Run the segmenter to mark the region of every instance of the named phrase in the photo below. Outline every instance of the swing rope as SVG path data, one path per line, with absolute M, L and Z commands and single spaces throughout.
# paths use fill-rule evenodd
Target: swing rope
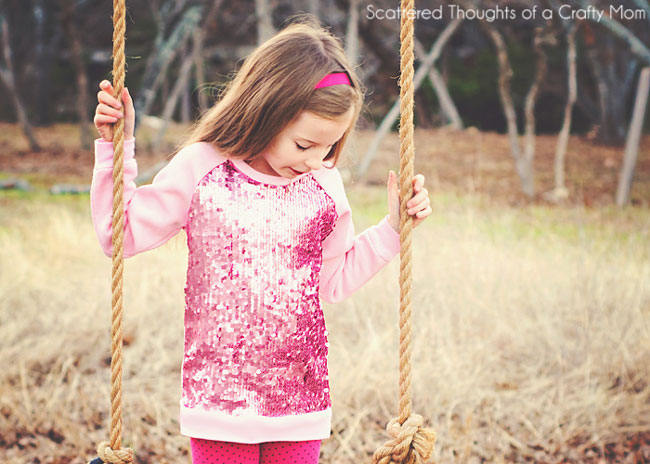
M 374 464 L 423 464 L 429 460 L 433 451 L 436 435 L 434 430 L 423 427 L 424 420 L 422 416 L 411 412 L 411 295 L 412 277 L 411 254 L 412 217 L 408 214 L 406 203 L 413 195 L 414 153 L 414 135 L 413 114 L 414 92 L 413 82 L 414 68 L 414 29 L 413 22 L 414 0 L 401 0 L 400 45 L 400 174 L 399 179 L 400 201 L 400 303 L 399 320 L 400 332 L 399 355 L 399 417 L 391 419 L 385 428 L 392 438 L 374 452 L 373 459 Z
M 400 311 L 399 382 L 399 417 L 389 420 L 386 430 L 392 438 L 374 452 L 373 459 L 374 464 L 424 464 L 431 457 L 436 437 L 432 429 L 424 428 L 422 416 L 411 412 L 411 293 L 412 280 L 411 251 L 412 218 L 407 212 L 406 203 L 413 193 L 412 187 L 414 150 L 413 135 L 413 64 L 414 60 L 413 43 L 413 17 L 410 13 L 414 7 L 414 0 L 401 0 L 400 57 L 400 218 Z M 123 227 L 124 223 L 123 182 L 124 119 L 120 117 L 114 125 L 113 145 L 114 149 L 113 174 L 112 263 L 111 381 L 111 409 L 110 442 L 103 441 L 97 447 L 97 453 L 103 463 L 129 464 L 135 461 L 132 448 L 121 448 L 122 419 L 121 414 L 122 361 L 123 277 Z M 120 102 L 125 80 L 125 0 L 113 0 L 113 81 L 114 95 Z
M 113 144 L 114 149 L 113 172 L 112 263 L 112 312 L 111 335 L 111 406 L 110 443 L 103 441 L 97 447 L 98 456 L 104 463 L 121 464 L 128 464 L 134 462 L 134 454 L 131 448 L 121 449 L 122 417 L 121 399 L 122 395 L 122 347 L 123 341 L 122 326 L 123 304 L 123 270 L 124 266 L 123 249 L 124 222 L 123 187 L 124 118 L 119 118 L 114 125 Z M 124 88 L 125 72 L 125 0 L 113 0 L 113 79 L 114 97 L 122 101 L 120 96 Z

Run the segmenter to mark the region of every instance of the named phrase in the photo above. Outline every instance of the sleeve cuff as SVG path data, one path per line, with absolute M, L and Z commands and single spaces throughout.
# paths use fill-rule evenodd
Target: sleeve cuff
M 112 167 L 113 165 L 113 142 L 104 140 L 102 137 L 94 140 L 95 148 L 95 168 Z M 135 154 L 135 138 L 124 140 L 124 162 L 134 158 Z
M 388 214 L 377 224 L 377 230 L 379 234 L 380 241 L 379 246 L 377 249 L 381 256 L 385 261 L 389 261 L 400 252 L 401 247 L 400 240 L 400 234 L 394 230 L 388 221 Z

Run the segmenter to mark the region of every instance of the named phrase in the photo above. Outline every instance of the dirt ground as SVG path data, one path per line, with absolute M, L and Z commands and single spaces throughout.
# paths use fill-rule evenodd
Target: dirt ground
M 553 164 L 557 138 L 554 134 L 537 136 L 534 162 L 536 196 L 530 200 L 522 194 L 506 134 L 479 131 L 473 128 L 457 131 L 442 129 L 415 131 L 415 172 L 425 174 L 430 192 L 440 191 L 479 195 L 485 202 L 517 206 L 551 203 L 545 193 L 554 188 Z M 44 148 L 41 152 L 30 151 L 18 125 L 0 123 L 0 174 L 4 177 L 14 176 L 26 179 L 36 187 L 47 188 L 56 183 L 70 183 L 87 184 L 91 180 L 93 164 L 93 149 L 81 149 L 78 126 L 65 124 L 35 129 L 37 138 Z M 613 205 L 624 147 L 606 146 L 598 143 L 588 136 L 571 136 L 569 143 L 566 164 L 566 175 L 569 197 L 565 204 L 589 207 Z M 136 153 L 141 173 L 173 154 L 175 145 L 183 140 L 187 127 L 174 125 L 167 131 L 163 146 L 154 152 L 146 146 L 153 132 L 146 127 L 139 128 L 136 137 Z M 386 181 L 388 169 L 399 170 L 399 137 L 396 132 L 385 138 L 368 172 L 361 181 L 350 178 L 348 184 L 384 185 Z M 641 142 L 631 195 L 631 205 L 646 207 L 650 204 L 650 135 L 645 135 Z M 339 165 L 342 172 L 354 167 L 363 157 L 373 135 L 371 131 L 359 131 L 350 142 Z

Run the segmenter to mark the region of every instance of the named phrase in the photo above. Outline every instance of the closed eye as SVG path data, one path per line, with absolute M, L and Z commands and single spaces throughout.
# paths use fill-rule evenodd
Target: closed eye
M 306 150 L 311 147 L 304 147 L 296 143 L 297 148 L 304 151 L 305 150 Z

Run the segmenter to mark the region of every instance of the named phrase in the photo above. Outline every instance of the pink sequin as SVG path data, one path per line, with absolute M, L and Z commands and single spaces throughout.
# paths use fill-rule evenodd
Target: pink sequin
M 334 203 L 312 175 L 306 175 L 286 185 L 271 185 L 254 180 L 238 170 L 231 161 L 226 161 L 207 174 L 198 185 L 191 202 L 186 230 L 189 250 L 187 280 L 185 291 L 185 351 L 182 371 L 182 402 L 187 407 L 200 407 L 239 416 L 280 416 L 318 411 L 331 407 L 327 366 L 328 341 L 326 328 L 318 292 L 322 253 L 322 242 L 332 230 L 337 216 Z

